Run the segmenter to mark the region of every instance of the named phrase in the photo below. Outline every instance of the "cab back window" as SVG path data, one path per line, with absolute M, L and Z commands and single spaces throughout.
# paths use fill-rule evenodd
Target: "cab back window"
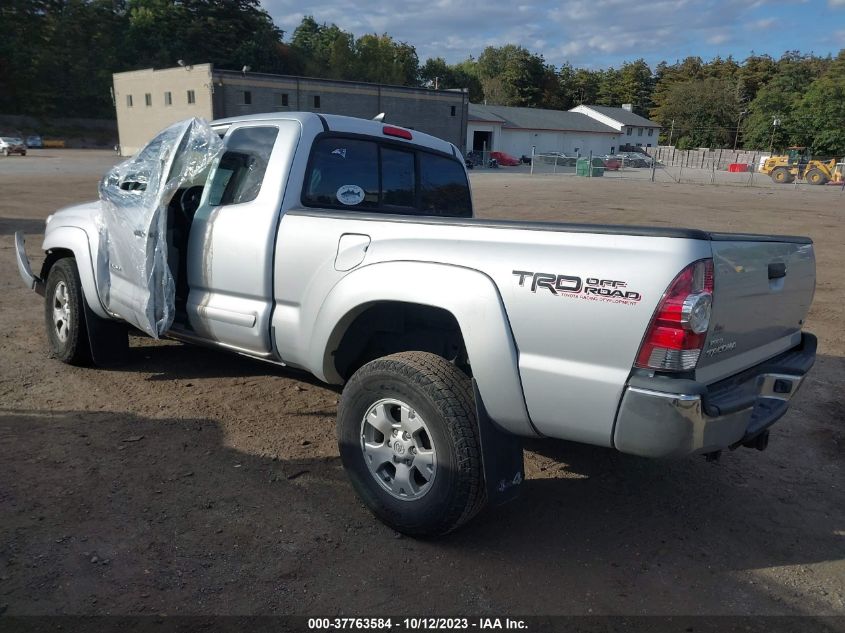
M 399 214 L 462 217 L 472 216 L 469 187 L 463 166 L 454 158 L 394 143 L 340 136 L 323 136 L 314 142 L 301 198 L 304 205 L 327 208 L 374 211 Z

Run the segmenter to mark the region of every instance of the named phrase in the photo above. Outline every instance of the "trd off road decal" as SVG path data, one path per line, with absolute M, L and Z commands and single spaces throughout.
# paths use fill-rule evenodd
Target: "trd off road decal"
M 627 305 L 635 305 L 643 298 L 639 292 L 628 290 L 626 281 L 588 277 L 584 279 L 576 276 L 514 270 L 513 274 L 518 277 L 520 287 L 526 287 L 526 280 L 530 280 L 530 290 L 535 293 L 540 289 L 546 289 L 554 295 L 588 300 L 622 304 Z

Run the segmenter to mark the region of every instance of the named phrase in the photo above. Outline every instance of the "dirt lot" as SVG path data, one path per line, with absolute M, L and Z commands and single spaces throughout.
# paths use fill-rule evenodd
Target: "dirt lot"
M 527 452 L 528 481 L 520 501 L 487 513 L 458 533 L 436 542 L 399 537 L 373 519 L 352 494 L 338 460 L 333 428 L 337 393 L 303 377 L 239 357 L 139 337 L 132 339 L 132 363 L 118 371 L 71 368 L 46 358 L 41 299 L 21 286 L 13 260 L 13 232 L 23 228 L 35 255 L 45 216 L 57 207 L 95 197 L 97 178 L 115 158 L 107 153 L 43 151 L 0 161 L 0 614 L 282 613 L 337 614 L 814 614 L 845 615 L 845 446 L 844 361 L 845 199 L 838 191 L 754 190 L 568 177 L 473 174 L 477 213 L 485 217 L 688 226 L 729 231 L 808 234 L 817 242 L 818 289 L 807 327 L 821 338 L 819 363 L 790 413 L 774 428 L 768 452 L 743 449 L 724 455 L 721 461 L 654 462 L 562 442 L 531 443 Z

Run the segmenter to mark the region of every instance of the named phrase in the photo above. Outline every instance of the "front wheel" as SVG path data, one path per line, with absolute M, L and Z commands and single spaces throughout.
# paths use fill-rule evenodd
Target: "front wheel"
M 65 258 L 56 262 L 50 270 L 45 290 L 45 321 L 51 355 L 63 362 L 74 365 L 82 365 L 90 362 L 90 349 L 85 322 L 82 288 L 75 262 L 72 258 Z
M 806 173 L 805 179 L 809 184 L 816 185 L 821 185 L 826 184 L 827 180 L 826 175 L 822 171 L 817 168 L 812 168 Z
M 483 506 L 486 500 L 483 477 L 481 452 L 470 379 L 441 356 L 420 352 L 405 352 L 381 358 L 366 364 L 355 373 L 344 389 L 338 412 L 337 432 L 341 459 L 354 488 L 370 511 L 386 524 L 400 532 L 416 536 L 433 536 L 448 533 L 470 520 Z

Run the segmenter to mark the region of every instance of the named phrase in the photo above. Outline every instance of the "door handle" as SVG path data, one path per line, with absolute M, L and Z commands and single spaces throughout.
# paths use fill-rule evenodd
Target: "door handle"
M 771 280 L 778 279 L 782 278 L 786 276 L 786 263 L 769 263 L 768 266 L 768 279 Z

